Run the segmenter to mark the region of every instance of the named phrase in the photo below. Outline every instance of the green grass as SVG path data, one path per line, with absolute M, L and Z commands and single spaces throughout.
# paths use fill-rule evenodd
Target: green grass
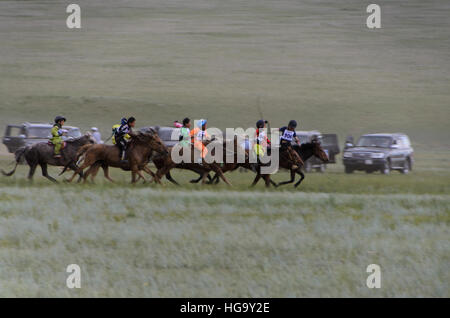
M 448 297 L 449 225 L 449 197 L 440 195 L 359 195 L 291 192 L 273 193 L 238 191 L 195 191 L 183 190 L 169 191 L 147 188 L 77 187 L 70 190 L 53 186 L 27 188 L 1 187 L 0 194 L 19 197 L 18 201 L 1 200 L 0 258 L 2 262 L 0 296 L 92 296 L 207 297 L 310 297 L 314 296 L 331 297 L 431 296 Z M 82 287 L 79 291 L 65 288 L 65 267 L 73 262 L 82 267 Z M 367 265 L 377 263 L 382 267 L 382 289 L 370 290 L 365 285 Z

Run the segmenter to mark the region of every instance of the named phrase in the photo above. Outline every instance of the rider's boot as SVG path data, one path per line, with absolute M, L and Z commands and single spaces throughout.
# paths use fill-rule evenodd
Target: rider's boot
M 121 159 L 121 164 L 127 164 L 128 162 L 129 161 L 125 159 L 126 154 L 124 150 L 121 150 L 121 157 L 120 155 Z

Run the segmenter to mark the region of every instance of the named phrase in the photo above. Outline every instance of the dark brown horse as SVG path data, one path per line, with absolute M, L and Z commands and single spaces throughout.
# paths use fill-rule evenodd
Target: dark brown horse
M 36 143 L 36 144 L 19 148 L 15 153 L 16 164 L 13 170 L 9 172 L 2 171 L 3 175 L 8 176 L 13 175 L 23 156 L 30 168 L 28 176 L 28 179 L 32 179 L 38 165 L 40 165 L 42 170 L 42 175 L 51 181 L 56 182 L 56 180 L 48 174 L 48 165 L 59 166 L 66 166 L 73 170 L 77 170 L 76 160 L 77 152 L 82 146 L 94 144 L 94 140 L 89 133 L 76 139 L 66 141 L 66 146 L 61 150 L 62 158 L 54 158 L 54 146 L 46 142 Z M 82 171 L 78 174 L 82 177 Z
M 318 140 L 314 140 L 308 143 L 305 143 L 299 146 L 297 144 L 291 147 L 298 153 L 302 160 L 304 162 L 313 156 L 317 157 L 324 162 L 328 162 L 329 159 Z M 276 186 L 292 183 L 295 181 L 295 175 L 298 174 L 300 175 L 300 179 L 295 185 L 295 187 L 298 187 L 305 177 L 303 172 L 301 170 L 302 167 L 293 168 L 293 164 L 291 160 L 289 155 L 284 151 L 280 151 L 279 163 L 279 167 L 290 170 L 290 174 L 291 178 L 290 180 L 278 183 Z M 270 184 L 275 185 L 275 183 L 270 179 L 270 175 L 262 175 L 259 168 L 256 176 L 252 184 L 252 186 L 256 185 L 260 178 L 264 178 L 267 188 Z
M 258 166 L 257 163 L 251 163 L 248 150 L 241 149 L 245 154 L 243 162 L 239 162 L 238 157 L 238 141 L 236 136 L 234 139 L 232 158 L 228 153 L 229 156 L 225 153 L 226 149 L 224 144 L 223 163 L 221 167 L 223 173 L 234 171 L 239 168 L 244 168 L 256 172 Z M 208 174 L 209 184 L 216 184 L 220 181 L 219 177 L 217 173 L 212 177 Z M 192 183 L 198 183 L 203 177 L 201 173 L 198 173 L 201 175 L 196 179 L 189 181 Z
M 153 161 L 158 170 L 156 173 L 158 179 L 165 175 L 167 179 L 173 183 L 179 185 L 172 177 L 169 171 L 174 168 L 185 169 L 193 171 L 201 175 L 199 181 L 202 180 L 202 183 L 205 183 L 206 179 L 211 171 L 215 172 L 217 176 L 223 180 L 227 185 L 231 185 L 227 179 L 223 174 L 223 167 L 227 164 L 221 165 L 222 163 L 215 162 L 209 163 L 203 162 L 200 164 L 195 162 L 194 152 L 196 151 L 192 145 L 191 152 L 191 157 L 189 162 L 176 163 L 173 161 L 171 156 L 154 156 Z M 213 140 L 212 142 L 218 142 L 223 143 L 216 146 L 223 147 L 223 159 L 225 159 L 226 153 L 228 151 L 226 141 L 222 142 Z M 215 156 L 215 147 L 213 147 L 211 151 L 211 155 Z M 183 148 L 181 147 L 179 155 L 182 156 L 183 152 Z M 173 147 L 169 148 L 169 153 L 172 153 L 172 148 Z M 204 142 L 205 145 L 209 144 L 209 142 Z M 233 151 L 233 155 L 235 155 L 235 151 Z
M 83 157 L 82 164 L 74 174 L 68 181 L 71 182 L 76 174 L 89 167 L 84 176 L 84 182 L 90 174 L 95 175 L 100 167 L 104 168 L 105 176 L 108 180 L 113 181 L 109 176 L 108 171 L 108 167 L 113 167 L 120 168 L 124 170 L 131 171 L 133 184 L 137 181 L 136 175 L 146 180 L 140 171 L 143 170 L 156 177 L 155 181 L 160 183 L 160 181 L 150 170 L 147 165 L 154 151 L 163 155 L 168 155 L 168 150 L 164 145 L 158 135 L 154 132 L 147 132 L 145 133 L 139 132 L 135 134 L 130 134 L 131 140 L 127 148 L 126 155 L 128 163 L 122 163 L 117 146 L 111 145 L 99 144 L 85 147 L 78 152 L 78 158 Z

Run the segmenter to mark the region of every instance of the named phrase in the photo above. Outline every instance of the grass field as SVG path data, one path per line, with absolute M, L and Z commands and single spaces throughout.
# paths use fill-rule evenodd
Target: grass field
M 0 179 L 0 260 L 2 264 L 0 296 L 65 296 L 207 297 L 211 296 L 274 297 L 348 297 L 352 296 L 367 297 L 449 297 L 449 260 L 450 188 L 448 163 L 442 162 L 433 169 L 419 165 L 409 176 L 394 172 L 390 175 L 357 173 L 345 176 L 340 165 L 333 167 L 325 174 L 311 173 L 297 191 L 290 186 L 267 190 L 261 185 L 252 190 L 248 188 L 254 173 L 234 173 L 229 175 L 234 187 L 191 185 L 187 183 L 194 173 L 175 171 L 173 176 L 184 185 L 180 188 L 164 182 L 164 186 L 138 184 L 129 186 L 129 173 L 112 170 L 117 184 L 105 183 L 99 174 L 96 184 L 53 185 L 38 175 L 33 185 L 26 181 L 26 167 L 20 166 L 16 177 Z M 82 289 L 70 290 L 65 286 L 66 266 L 73 263 L 80 265 L 82 272 Z M 368 289 L 365 284 L 367 266 L 374 263 L 382 267 L 382 288 L 377 290 Z M 287 173 L 283 172 L 273 177 L 278 181 L 287 179 Z M 1 167 L 6 169 L 8 161 L 2 160 Z M 54 176 L 60 169 L 51 169 Z
M 21 165 L 13 177 L 0 177 L 0 296 L 78 297 L 82 296 L 203 297 L 353 297 L 449 297 L 450 239 L 450 91 L 450 26 L 448 1 L 382 1 L 382 30 L 366 29 L 366 4 L 355 0 L 333 1 L 255 0 L 240 1 L 196 0 L 78 1 L 82 9 L 82 30 L 67 30 L 65 5 L 59 1 L 32 1 L 0 1 L 0 130 L 7 124 L 28 121 L 50 121 L 57 113 L 66 115 L 70 124 L 86 129 L 97 125 L 105 136 L 122 116 L 135 115 L 139 126 L 154 124 L 167 125 L 184 117 L 207 118 L 212 127 L 250 127 L 260 116 L 256 108 L 258 98 L 265 117 L 277 128 L 292 118 L 299 120 L 301 129 L 338 133 L 342 145 L 344 136 L 373 132 L 406 132 L 412 139 L 416 160 L 413 171 L 406 176 L 394 171 L 389 176 L 360 173 L 344 175 L 342 163 L 329 167 L 325 174 L 311 173 L 297 190 L 290 186 L 266 190 L 262 183 L 250 190 L 253 172 L 229 174 L 233 187 L 188 184 L 193 173 L 180 171 L 172 173 L 183 186 L 143 184 L 129 186 L 129 173 L 112 170 L 116 184 L 106 183 L 100 173 L 95 184 L 52 184 L 37 172 L 33 184 L 26 181 L 27 167 Z M 66 266 L 74 262 L 82 267 L 82 289 L 73 290 L 66 288 Z M 382 266 L 382 289 L 366 288 L 366 267 L 373 263 Z M 11 170 L 12 156 L 0 148 L 0 169 Z M 285 171 L 272 177 L 278 182 L 289 178 Z M 56 176 L 60 170 L 52 167 L 49 174 Z

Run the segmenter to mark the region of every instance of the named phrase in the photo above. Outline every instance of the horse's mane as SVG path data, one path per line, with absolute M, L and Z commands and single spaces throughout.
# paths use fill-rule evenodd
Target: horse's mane
M 76 138 L 66 140 L 65 142 L 70 143 L 76 143 L 80 141 L 83 141 L 83 139 L 89 139 L 91 135 L 85 134 L 81 136 Z
M 314 145 L 314 143 L 312 142 L 306 142 L 308 143 L 304 143 L 299 146 L 300 145 L 295 145 L 293 146 L 295 150 L 296 149 L 302 150 L 311 149 Z
M 150 132 L 144 132 L 138 131 L 138 132 L 131 134 L 131 142 L 134 143 L 138 144 L 138 143 L 142 144 L 143 143 L 148 143 L 148 141 L 157 137 L 159 136 L 156 134 L 158 133 L 149 131 Z

